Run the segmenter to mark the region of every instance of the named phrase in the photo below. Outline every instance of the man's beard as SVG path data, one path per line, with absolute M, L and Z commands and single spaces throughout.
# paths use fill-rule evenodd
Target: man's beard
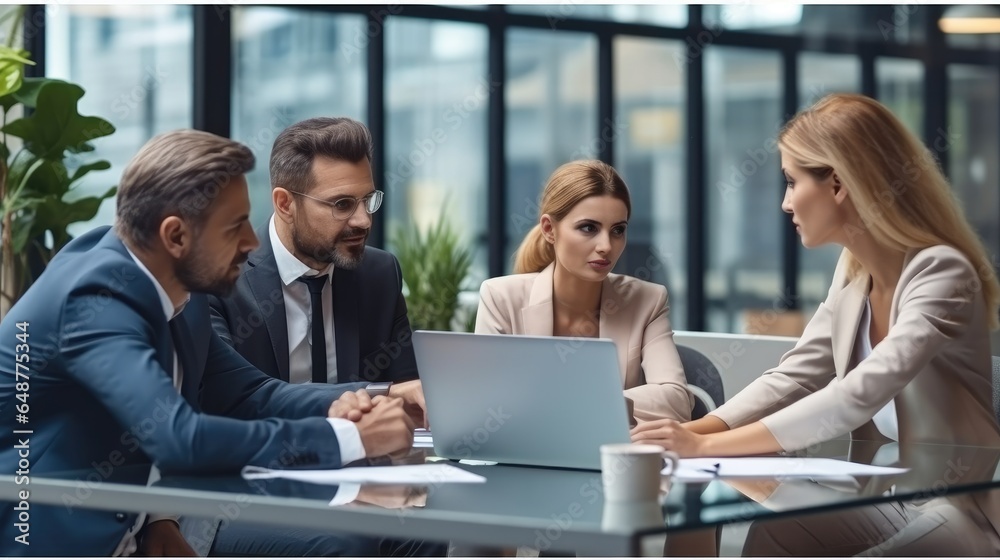
M 365 245 L 361 244 L 346 251 L 337 248 L 337 243 L 343 239 L 359 237 L 363 234 L 367 236 L 369 230 L 357 229 L 344 229 L 332 244 L 317 242 L 304 236 L 300 228 L 292 227 L 292 241 L 297 252 L 319 263 L 333 264 L 337 268 L 348 270 L 353 270 L 358 268 L 363 260 L 365 251 Z
M 188 291 L 204 293 L 220 297 L 227 297 L 232 291 L 239 276 L 230 279 L 228 275 L 229 267 L 225 268 L 225 274 L 217 274 L 213 272 L 211 264 L 215 260 L 203 257 L 200 250 L 195 250 L 180 260 L 176 268 L 176 276 Z M 237 263 L 231 264 L 241 264 L 246 261 L 248 255 L 243 254 Z

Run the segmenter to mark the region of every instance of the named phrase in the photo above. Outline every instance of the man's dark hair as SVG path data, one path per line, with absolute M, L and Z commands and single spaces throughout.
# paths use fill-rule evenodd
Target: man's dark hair
M 203 131 L 184 129 L 161 134 L 148 141 L 132 159 L 123 172 L 118 191 L 116 229 L 121 237 L 140 248 L 149 249 L 158 234 L 160 225 L 167 216 L 177 216 L 186 221 L 197 231 L 203 226 L 208 214 L 207 210 L 223 188 L 236 178 L 244 175 L 254 167 L 255 159 L 250 149 L 241 143 Z
M 305 120 L 292 125 L 280 133 L 274 142 L 270 159 L 270 179 L 272 188 L 281 187 L 293 191 L 307 193 L 313 186 L 312 164 L 317 155 L 336 160 L 357 163 L 366 157 L 370 164 L 373 154 L 373 142 L 370 132 L 364 124 L 348 118 L 338 118 L 320 117 Z

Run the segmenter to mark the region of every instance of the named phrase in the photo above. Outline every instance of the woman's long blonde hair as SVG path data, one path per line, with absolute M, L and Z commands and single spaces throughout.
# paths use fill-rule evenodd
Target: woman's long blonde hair
M 819 179 L 826 179 L 835 172 L 846 189 L 863 222 L 864 228 L 879 244 L 901 251 L 938 245 L 948 245 L 963 253 L 975 268 L 989 315 L 991 329 L 998 325 L 997 307 L 1000 291 L 992 262 L 981 241 L 968 222 L 958 201 L 930 151 L 883 105 L 868 97 L 851 94 L 831 94 L 795 116 L 780 132 L 779 141 L 780 150 Z M 853 255 L 845 251 L 848 279 L 864 272 L 861 265 Z
M 631 215 L 631 205 L 629 192 L 625 183 L 612 166 L 597 160 L 579 160 L 564 164 L 555 170 L 549 178 L 542 194 L 539 219 L 542 214 L 549 214 L 554 223 L 560 221 L 581 201 L 592 196 L 611 196 L 623 202 L 627 210 L 627 216 Z M 515 254 L 514 261 L 514 273 L 540 272 L 555 260 L 554 248 L 543 236 L 540 224 L 536 224 L 528 233 Z

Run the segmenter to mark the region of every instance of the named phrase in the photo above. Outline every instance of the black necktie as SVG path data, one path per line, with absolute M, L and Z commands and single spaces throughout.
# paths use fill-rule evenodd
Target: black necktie
M 312 383 L 327 383 L 327 363 L 324 319 L 322 305 L 322 291 L 328 280 L 328 273 L 314 277 L 301 277 L 297 279 L 306 284 L 310 293 L 312 314 L 311 329 L 312 345 L 311 343 L 312 377 Z

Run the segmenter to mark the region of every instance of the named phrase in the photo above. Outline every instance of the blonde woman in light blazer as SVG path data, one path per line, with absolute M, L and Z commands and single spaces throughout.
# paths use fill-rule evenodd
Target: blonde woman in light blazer
M 476 333 L 611 338 L 616 344 L 624 394 L 632 403 L 634 419 L 638 422 L 661 419 L 689 420 L 693 402 L 686 388 L 685 377 L 668 318 L 668 297 L 665 287 L 611 272 L 624 249 L 631 206 L 628 187 L 612 167 L 600 161 L 573 161 L 558 168 L 549 179 L 542 196 L 540 221 L 529 233 L 515 256 L 515 274 L 483 282 L 476 324 Z
M 708 416 L 686 424 L 664 421 L 634 428 L 633 441 L 657 443 L 684 456 L 748 455 L 799 449 L 849 433 L 856 439 L 896 439 L 902 449 L 909 443 L 945 443 L 1000 447 L 1000 435 L 992 407 L 990 329 L 997 327 L 998 286 L 991 261 L 966 219 L 932 156 L 885 107 L 868 97 L 835 93 L 791 119 L 778 138 L 786 184 L 783 210 L 791 215 L 806 248 L 832 243 L 845 247 L 828 294 L 795 346 L 778 364 Z M 810 525 L 807 518 L 793 520 L 799 531 L 770 531 L 761 523 L 768 538 L 748 538 L 747 545 L 768 545 L 748 553 L 814 555 L 818 546 L 828 546 L 839 554 L 1000 554 L 1000 502 L 995 491 L 911 503 L 871 506 L 839 516 L 855 529 L 840 531 Z

